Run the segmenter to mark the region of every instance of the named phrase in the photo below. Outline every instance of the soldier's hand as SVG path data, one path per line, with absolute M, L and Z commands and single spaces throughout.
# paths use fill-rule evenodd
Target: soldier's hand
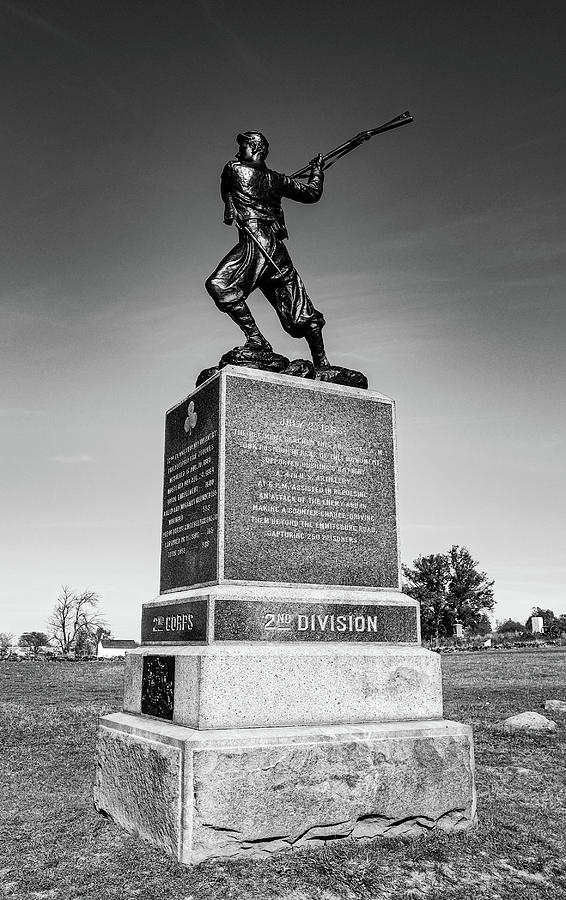
M 324 160 L 323 156 L 320 152 L 311 162 L 311 167 L 315 168 L 319 168 L 320 170 L 324 170 Z

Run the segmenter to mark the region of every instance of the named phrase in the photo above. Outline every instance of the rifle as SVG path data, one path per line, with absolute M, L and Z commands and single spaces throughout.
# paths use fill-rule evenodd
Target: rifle
M 324 169 L 327 169 L 343 156 L 373 136 L 412 122 L 413 118 L 407 110 L 404 113 L 392 120 L 372 130 L 361 132 L 357 135 L 323 156 Z M 230 194 L 227 200 L 231 208 L 230 213 L 235 225 L 245 233 L 259 250 L 265 259 L 276 271 L 280 278 L 284 277 L 282 271 L 244 222 L 236 213 Z M 311 163 L 293 173 L 290 177 L 295 178 L 304 177 L 310 173 Z
M 375 135 L 385 132 L 412 122 L 413 118 L 407 110 L 403 114 L 374 129 L 362 132 L 332 150 L 323 157 L 324 169 L 330 168 L 337 160 L 351 151 Z M 299 178 L 304 177 L 310 173 L 311 163 L 310 163 L 293 173 L 290 177 L 295 178 Z

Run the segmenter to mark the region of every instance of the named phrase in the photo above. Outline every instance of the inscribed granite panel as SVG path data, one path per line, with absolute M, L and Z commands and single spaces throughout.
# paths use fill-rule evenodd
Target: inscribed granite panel
M 416 642 L 418 637 L 416 608 L 411 606 L 372 604 L 348 604 L 317 602 L 293 603 L 282 601 L 251 601 L 232 598 L 216 599 L 215 610 L 215 640 L 243 641 L 312 642 L 385 642 L 389 643 Z
M 142 644 L 163 643 L 196 642 L 205 641 L 207 637 L 208 598 L 206 596 L 199 598 L 193 598 L 189 600 L 156 606 L 144 606 L 142 610 L 142 619 L 141 634 Z
M 217 576 L 218 505 L 219 379 L 215 379 L 168 412 L 166 419 L 161 566 L 161 593 L 215 580 Z
M 225 579 L 366 586 L 398 588 L 398 568 L 392 403 L 350 392 L 315 389 L 291 381 L 287 384 L 243 378 L 231 373 L 226 376 L 226 426 Z

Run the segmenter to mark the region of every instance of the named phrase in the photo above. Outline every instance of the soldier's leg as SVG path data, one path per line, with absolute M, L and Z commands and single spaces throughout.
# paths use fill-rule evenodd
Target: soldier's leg
M 263 335 L 260 331 L 247 303 L 243 300 L 232 304 L 223 309 L 228 315 L 238 326 L 244 334 L 246 338 L 246 342 L 241 349 L 267 353 L 272 351 L 272 346 Z
M 277 312 L 284 330 L 295 338 L 305 337 L 315 366 L 321 368 L 330 366 L 325 350 L 322 334 L 322 329 L 325 323 L 323 315 L 314 307 L 306 291 L 303 281 L 294 266 L 285 245 L 279 240 L 273 248 L 273 258 L 283 274 L 283 278 L 267 268 L 258 286 Z
M 315 367 L 320 368 L 327 368 L 331 366 L 326 355 L 322 333 L 322 325 L 314 322 L 309 326 L 309 330 L 304 334 L 307 341 Z
M 246 243 L 242 241 L 231 250 L 205 282 L 205 288 L 219 309 L 227 314 L 238 326 L 246 337 L 245 349 L 261 352 L 272 352 L 272 347 L 260 331 L 250 310 L 246 300 L 254 284 L 254 254 L 250 254 Z

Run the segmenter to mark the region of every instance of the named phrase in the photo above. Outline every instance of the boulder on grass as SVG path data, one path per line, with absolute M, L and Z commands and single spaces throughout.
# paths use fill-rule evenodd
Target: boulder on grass
M 502 724 L 503 729 L 510 733 L 514 733 L 518 731 L 537 732 L 546 731 L 550 732 L 556 730 L 556 723 L 533 711 L 529 711 L 507 718 Z

